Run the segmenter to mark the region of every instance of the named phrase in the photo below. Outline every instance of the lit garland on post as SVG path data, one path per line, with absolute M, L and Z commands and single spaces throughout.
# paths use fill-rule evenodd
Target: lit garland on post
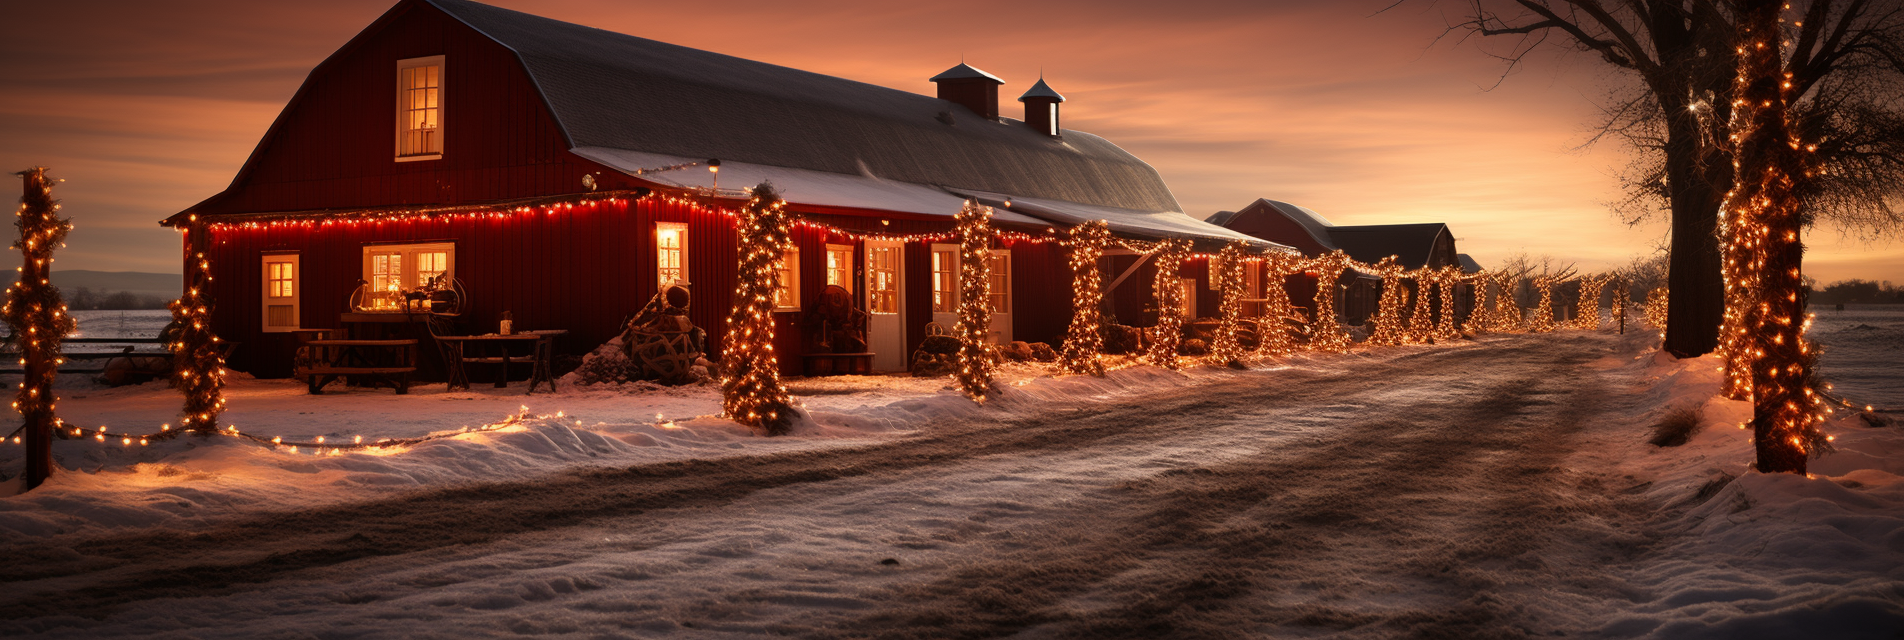
M 778 378 L 779 362 L 773 346 L 775 334 L 772 314 L 780 284 L 778 268 L 786 251 L 792 246 L 785 204 L 769 182 L 758 185 L 741 211 L 738 266 L 739 284 L 727 319 L 721 364 L 724 415 L 772 436 L 787 433 L 795 414 L 789 397 Z
M 1431 342 L 1433 330 L 1432 305 L 1430 299 L 1434 282 L 1432 269 L 1424 268 L 1411 272 L 1411 276 L 1415 283 L 1412 311 L 1404 338 L 1405 344 L 1425 344 Z
M 1661 337 L 1663 338 L 1667 320 L 1668 304 L 1670 298 L 1669 289 L 1662 287 L 1649 290 L 1642 317 L 1645 323 L 1661 331 Z
M 1752 426 L 1758 472 L 1806 474 L 1809 455 L 1829 446 L 1819 427 L 1824 417 L 1823 400 L 1814 389 L 1814 354 L 1803 334 L 1810 322 L 1805 309 L 1808 290 L 1802 279 L 1803 246 L 1798 235 L 1809 217 L 1798 194 L 1811 175 L 1806 154 L 1816 149 L 1801 142 L 1790 129 L 1789 108 L 1792 74 L 1782 69 L 1779 13 L 1782 2 L 1741 1 L 1741 45 L 1737 49 L 1739 68 L 1732 93 L 1736 96 L 1729 125 L 1736 180 L 1722 207 L 1722 226 L 1737 267 L 1728 279 L 1728 323 L 1744 331 L 1728 353 L 1728 378 L 1733 385 L 1748 384 L 1754 411 Z
M 1460 270 L 1458 266 L 1447 266 L 1435 271 L 1435 278 L 1439 296 L 1440 307 L 1432 337 L 1436 343 L 1444 343 L 1461 337 L 1455 322 L 1455 289 L 1460 279 Z
M 1556 329 L 1552 307 L 1553 295 L 1553 288 L 1557 283 L 1555 278 L 1543 275 L 1535 278 L 1534 283 L 1540 294 L 1538 305 L 1534 310 L 1532 316 L 1527 325 L 1527 330 L 1535 332 L 1550 332 Z
M 1493 330 L 1501 332 L 1518 332 L 1524 329 L 1525 314 L 1518 304 L 1517 298 L 1518 278 L 1512 274 L 1502 273 L 1496 276 L 1498 289 L 1496 293 L 1493 320 Z
M 1221 250 L 1216 260 L 1211 262 L 1212 272 L 1211 277 L 1215 279 L 1221 293 L 1220 308 L 1220 323 L 1212 342 L 1208 363 L 1219 366 L 1241 366 L 1242 348 L 1239 336 L 1239 324 L 1242 314 L 1245 283 L 1244 270 L 1247 264 L 1245 256 L 1247 245 L 1240 241 L 1234 241 Z
M 1069 263 L 1073 276 L 1073 301 L 1074 313 L 1058 364 L 1060 371 L 1101 376 L 1105 370 L 1100 358 L 1102 347 L 1101 319 L 1102 283 L 1097 261 L 1110 241 L 1110 234 L 1107 223 L 1101 220 L 1087 222 L 1073 228 L 1064 244 L 1069 250 Z
M 187 248 L 186 271 L 186 289 L 183 295 L 169 304 L 174 323 L 179 329 L 173 344 L 175 385 L 184 396 L 180 426 L 201 434 L 213 433 L 226 406 L 223 390 L 226 384 L 224 362 L 219 345 L 220 339 L 211 328 L 212 303 L 207 290 L 212 279 L 207 252 L 211 244 L 209 229 L 193 214 L 185 231 Z
M 956 378 L 962 392 L 974 401 L 982 403 L 995 389 L 993 377 L 994 363 L 988 342 L 990 327 L 990 269 L 989 260 L 993 233 L 989 225 L 993 210 L 969 199 L 955 218 L 960 242 L 960 299 L 955 334 L 960 343 L 957 359 L 959 368 Z
M 1188 241 L 1170 237 L 1159 242 L 1154 249 L 1155 272 L 1153 279 L 1153 294 L 1157 307 L 1157 316 L 1146 358 L 1150 364 L 1174 370 L 1180 368 L 1179 351 L 1184 320 L 1182 291 L 1180 280 L 1181 267 L 1190 249 Z
M 1610 277 L 1585 277 L 1580 280 L 1580 293 L 1577 305 L 1578 314 L 1571 324 L 1572 328 L 1588 330 L 1598 330 L 1600 326 L 1600 298 L 1605 285 L 1610 281 Z
M 27 489 L 39 486 L 52 473 L 51 441 L 61 422 L 56 416 L 57 398 L 53 396 L 58 364 L 64 363 L 59 350 L 64 337 L 76 327 L 58 290 L 49 283 L 53 250 L 63 246 L 65 237 L 73 226 L 58 216 L 59 205 L 51 198 L 52 182 L 45 176 L 45 167 L 35 167 L 18 173 L 23 179 L 23 195 L 16 222 L 20 235 L 13 248 L 22 251 L 23 263 L 18 281 L 7 290 L 6 302 L 0 308 L 12 330 L 11 345 L 20 356 L 24 375 L 12 407 L 22 415 L 26 441 L 26 466 L 22 480 Z
M 1264 267 L 1265 291 L 1264 295 L 1263 322 L 1259 329 L 1259 352 L 1278 356 L 1290 353 L 1296 348 L 1290 336 L 1288 321 L 1293 312 L 1293 305 L 1289 297 L 1285 283 L 1288 276 L 1300 270 L 1298 264 L 1300 257 L 1278 252 L 1265 256 Z
M 1382 291 L 1377 312 L 1371 320 L 1373 327 L 1367 343 L 1372 345 L 1389 346 L 1402 344 L 1405 337 L 1402 325 L 1403 306 L 1407 293 L 1401 281 L 1403 270 L 1396 263 L 1396 257 L 1390 256 L 1378 261 L 1372 270 L 1382 278 Z
M 1340 275 L 1347 270 L 1350 260 L 1346 254 L 1338 250 L 1315 259 L 1311 264 L 1317 275 L 1314 331 L 1309 345 L 1315 350 L 1327 352 L 1346 352 L 1353 342 L 1336 317 L 1335 300 Z
M 1474 303 L 1470 316 L 1463 328 L 1467 332 L 1477 334 L 1491 331 L 1493 327 L 1493 314 L 1491 306 L 1490 294 L 1492 287 L 1492 277 L 1484 270 L 1473 275 Z

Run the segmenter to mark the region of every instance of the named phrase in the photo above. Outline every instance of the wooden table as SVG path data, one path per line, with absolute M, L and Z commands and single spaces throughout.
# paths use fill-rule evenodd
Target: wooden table
M 313 339 L 299 347 L 294 366 L 294 376 L 305 378 L 311 394 L 321 394 L 323 385 L 344 376 L 353 376 L 352 382 L 362 385 L 364 377 L 390 381 L 397 394 L 407 394 L 410 374 L 416 371 L 417 339 L 385 340 L 341 340 Z
M 450 370 L 448 389 L 468 389 L 470 385 L 465 367 L 468 363 L 500 365 L 494 385 L 497 389 L 506 387 L 509 365 L 519 363 L 532 364 L 528 393 L 532 394 L 540 383 L 547 383 L 551 392 L 557 389 L 551 366 L 553 338 L 568 333 L 565 330 L 541 330 L 514 333 L 509 335 L 492 334 L 468 336 L 443 335 L 436 339 L 447 347 Z M 532 349 L 529 354 L 518 356 L 510 354 L 511 344 L 530 344 Z M 494 356 L 472 353 L 481 348 L 494 348 Z

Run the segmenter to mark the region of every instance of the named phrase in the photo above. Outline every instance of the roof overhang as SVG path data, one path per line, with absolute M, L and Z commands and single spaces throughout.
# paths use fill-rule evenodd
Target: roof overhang
M 781 197 L 793 206 L 806 205 L 842 210 L 887 211 L 950 220 L 963 208 L 966 198 L 936 187 L 882 179 L 869 175 L 852 175 L 729 161 L 721 161 L 718 178 L 727 185 L 722 191 L 770 182 L 779 190 Z M 570 150 L 577 155 L 657 185 L 691 191 L 713 189 L 716 175 L 704 169 L 705 159 L 693 159 L 654 153 L 598 147 L 583 147 Z M 1021 229 L 1040 230 L 1053 226 L 1046 220 L 995 207 L 993 219 L 994 224 Z M 686 169 L 665 169 L 688 164 L 696 165 Z

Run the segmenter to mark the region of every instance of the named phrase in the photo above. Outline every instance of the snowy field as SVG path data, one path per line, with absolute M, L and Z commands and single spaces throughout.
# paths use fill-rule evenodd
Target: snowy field
M 1428 637 L 1887 638 L 1904 628 L 1904 429 L 1842 416 L 1827 425 L 1840 451 L 1813 462 L 1813 477 L 1749 473 L 1744 404 L 1717 399 L 1716 360 L 1660 358 L 1641 337 L 1566 332 L 1263 362 L 1252 370 L 1121 368 L 1106 378 L 1050 377 L 1028 367 L 1007 368 L 1005 397 L 978 408 L 936 380 L 878 376 L 791 381 L 813 418 L 790 437 L 761 439 L 720 418 L 713 387 L 577 389 L 524 397 L 521 387 L 307 394 L 294 381 L 233 380 L 229 423 L 286 439 L 418 436 L 530 414 L 516 426 L 383 452 L 316 457 L 219 437 L 139 445 L 57 442 L 61 473 L 38 491 L 0 499 L 0 637 L 746 637 Z M 1848 397 L 1881 405 L 1898 394 L 1895 365 L 1833 342 L 1847 336 L 1904 336 L 1904 314 L 1848 310 L 1842 320 L 1822 311 L 1815 333 L 1828 344 L 1826 371 Z M 77 424 L 143 432 L 175 416 L 179 397 L 162 383 L 106 389 L 63 383 L 62 416 Z M 1683 447 L 1648 445 L 1653 425 L 1679 408 L 1698 408 L 1700 428 Z M 0 449 L 0 469 L 18 473 L 19 449 Z

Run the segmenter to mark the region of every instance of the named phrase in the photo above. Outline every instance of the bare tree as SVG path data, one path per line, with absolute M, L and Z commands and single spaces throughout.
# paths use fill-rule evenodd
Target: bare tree
M 1594 54 L 1635 81 L 1630 91 L 1616 93 L 1606 106 L 1599 137 L 1619 138 L 1642 151 L 1625 177 L 1630 196 L 1620 207 L 1631 221 L 1663 206 L 1671 213 L 1670 296 L 1666 350 L 1685 358 L 1714 350 L 1724 307 L 1717 228 L 1719 205 L 1733 184 L 1733 167 L 1722 146 L 1731 111 L 1738 13 L 1724 0 L 1470 0 L 1466 16 L 1449 30 L 1509 42 L 1507 49 L 1489 52 L 1513 69 L 1541 45 L 1559 45 Z M 1900 225 L 1899 193 L 1904 190 L 1904 103 L 1894 98 L 1904 85 L 1904 3 L 1867 0 L 1793 0 L 1787 24 L 1797 133 L 1818 144 L 1819 182 L 1805 195 L 1809 209 L 1868 235 Z

